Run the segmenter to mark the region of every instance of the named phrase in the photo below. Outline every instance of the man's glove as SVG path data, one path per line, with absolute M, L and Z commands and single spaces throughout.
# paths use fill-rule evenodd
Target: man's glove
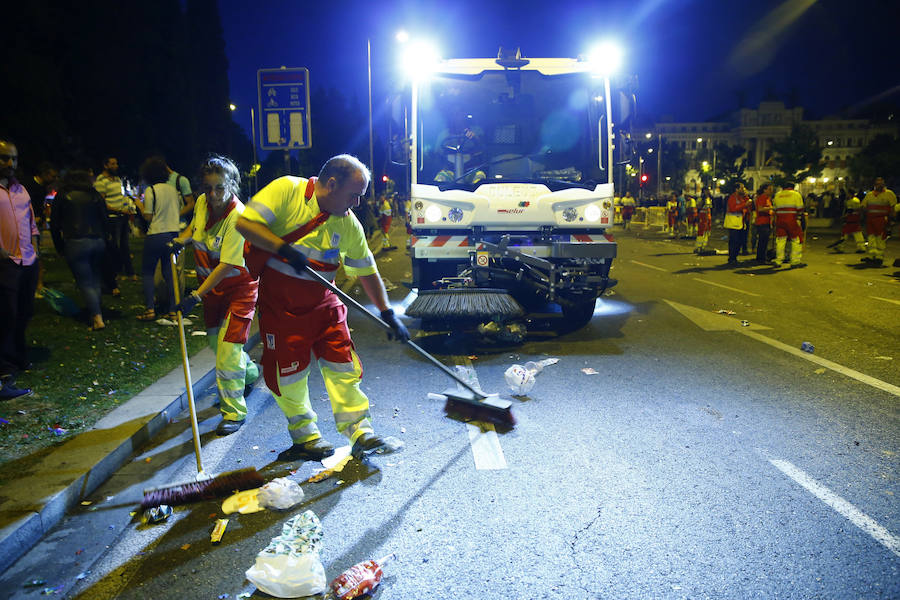
M 308 265 L 308 260 L 304 254 L 297 248 L 291 244 L 284 243 L 278 250 L 278 255 L 284 258 L 298 273 L 303 272 Z
M 410 339 L 410 335 L 407 329 L 396 317 L 392 309 L 388 309 L 381 312 L 380 315 L 382 320 L 391 327 L 392 332 L 388 334 L 388 339 L 396 339 L 401 342 L 405 342 Z
M 181 300 L 181 302 L 176 306 L 176 310 L 182 313 L 182 315 L 188 314 L 197 304 L 201 302 L 201 297 L 195 291 L 190 294 Z
M 180 242 L 176 240 L 178 239 L 173 239 L 166 244 L 167 249 L 169 253 L 173 255 L 177 258 L 185 246 Z

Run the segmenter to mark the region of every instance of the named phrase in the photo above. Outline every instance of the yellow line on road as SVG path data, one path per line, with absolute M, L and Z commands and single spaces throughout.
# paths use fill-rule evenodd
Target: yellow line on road
M 692 278 L 696 281 L 709 285 L 718 287 L 732 291 L 748 295 L 757 297 L 761 297 L 761 295 L 756 293 L 746 291 L 736 288 L 699 278 Z
M 895 304 L 900 305 L 900 301 L 891 299 L 872 296 L 870 296 L 871 298 L 891 303 Z
M 668 272 L 667 270 L 662 268 L 644 263 L 631 259 L 629 259 L 632 263 L 648 268 L 664 272 Z

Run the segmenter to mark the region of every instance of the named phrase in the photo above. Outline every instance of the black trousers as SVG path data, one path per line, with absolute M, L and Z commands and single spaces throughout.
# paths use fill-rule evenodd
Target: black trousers
M 766 224 L 756 225 L 757 238 L 756 257 L 757 262 L 767 262 L 767 254 L 771 231 L 770 225 Z
M 740 229 L 728 229 L 728 263 L 737 263 L 738 259 L 737 258 L 744 240 L 744 230 Z
M 13 375 L 28 364 L 25 330 L 34 312 L 34 295 L 36 290 L 39 270 L 39 262 L 23 267 L 10 259 L 0 260 L 0 376 L 4 377 Z
M 108 228 L 107 232 L 108 240 L 108 252 L 110 255 L 110 263 L 116 274 L 123 274 L 132 277 L 135 273 L 131 259 L 129 242 L 130 230 L 129 217 L 125 215 L 108 216 Z

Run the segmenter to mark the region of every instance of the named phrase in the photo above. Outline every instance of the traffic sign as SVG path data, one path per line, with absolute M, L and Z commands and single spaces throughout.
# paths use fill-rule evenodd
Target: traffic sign
M 311 148 L 311 137 L 309 101 L 309 76 L 307 68 L 282 68 L 278 69 L 258 69 L 258 91 L 260 135 L 260 147 L 264 150 L 295 149 Z

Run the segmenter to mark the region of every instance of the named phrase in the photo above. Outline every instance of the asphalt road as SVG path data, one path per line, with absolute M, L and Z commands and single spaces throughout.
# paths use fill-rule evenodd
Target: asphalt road
M 857 255 L 826 255 L 827 236 L 809 241 L 805 269 L 776 272 L 764 267 L 721 268 L 726 257 L 696 257 L 689 243 L 636 232 L 620 234 L 615 294 L 603 298 L 590 325 L 561 338 L 537 331 L 522 345 L 502 347 L 439 336 L 421 340 L 447 364 L 461 364 L 487 391 L 506 393 L 502 375 L 510 365 L 554 356 L 560 361 L 541 372 L 529 396 L 513 399 L 517 428 L 499 435 L 444 417 L 441 402 L 426 398 L 452 382 L 404 347 L 388 341 L 365 320 L 350 316 L 377 430 L 407 443 L 403 453 L 350 463 L 340 475 L 319 483 L 304 483 L 317 464 L 288 465 L 272 462 L 289 443 L 285 419 L 263 386 L 250 397 L 251 421 L 234 436 L 215 438 L 216 410 L 204 413 L 206 470 L 218 472 L 253 465 L 270 477 L 286 475 L 303 483 L 305 502 L 291 511 L 233 515 L 220 546 L 208 539 L 221 503 L 207 502 L 181 507 L 164 525 L 144 526 L 130 516 L 148 479 L 170 484 L 195 474 L 187 423 L 183 417 L 64 521 L 0 581 L 12 597 L 35 598 L 45 586 L 82 599 L 231 598 L 254 590 L 243 574 L 289 516 L 310 508 L 320 517 L 325 533 L 322 558 L 329 580 L 356 562 L 396 552 L 376 598 L 900 598 L 900 515 L 898 473 L 900 445 L 900 285 L 891 268 L 856 270 Z M 311 393 L 324 436 L 339 444 L 321 378 L 312 377 Z M 380 255 L 380 269 L 391 282 L 402 282 L 410 270 L 401 250 Z M 25 579 L 46 579 L 44 587 L 22 588 Z M 813 355 L 798 350 L 805 340 L 816 346 Z M 899 253 L 896 240 L 888 244 L 889 261 Z M 400 285 L 390 295 L 399 302 L 407 291 Z

